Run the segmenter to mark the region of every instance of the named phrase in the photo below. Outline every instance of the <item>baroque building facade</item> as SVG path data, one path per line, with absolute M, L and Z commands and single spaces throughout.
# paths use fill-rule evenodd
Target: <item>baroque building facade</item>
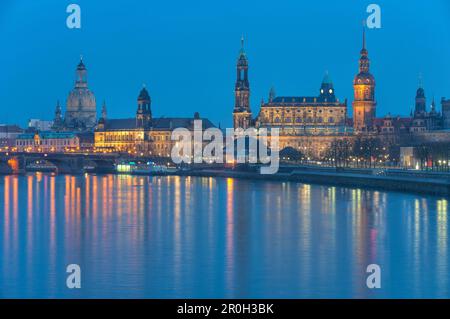
M 15 142 L 16 147 L 19 152 L 41 152 L 45 153 L 50 152 L 63 152 L 76 151 L 80 149 L 80 141 L 79 137 L 75 134 L 71 132 L 37 132 L 35 133 L 28 133 L 20 134 L 17 138 Z
M 347 101 L 341 102 L 335 95 L 335 90 L 332 82 L 327 72 L 322 82 L 318 96 L 276 96 L 274 89 L 271 89 L 267 102 L 262 101 L 259 113 L 255 120 L 255 124 L 257 128 L 264 128 L 269 131 L 274 128 L 279 129 L 279 148 L 283 149 L 287 147 L 291 147 L 299 150 L 308 157 L 323 157 L 328 148 L 334 140 L 347 138 L 352 130 L 347 124 Z
M 151 98 L 147 89 L 143 87 L 138 97 L 136 114 L 134 118 L 112 119 L 107 118 L 106 105 L 102 106 L 102 115 L 98 122 L 94 135 L 94 146 L 97 151 L 110 152 L 120 152 L 144 156 L 166 157 L 170 157 L 172 149 L 176 142 L 171 140 L 172 131 L 177 128 L 184 128 L 190 131 L 194 131 L 194 120 L 202 120 L 202 128 L 207 129 L 215 126 L 207 119 L 201 118 L 197 112 L 192 118 L 166 117 L 153 118 L 151 108 Z
M 362 47 L 360 54 L 358 71 L 353 81 L 354 98 L 352 104 L 353 118 L 348 115 L 347 99 L 342 102 L 337 98 L 333 83 L 327 72 L 321 84 L 319 94 L 315 96 L 277 96 L 273 87 L 270 91 L 267 103 L 262 101 L 258 115 L 253 119 L 250 104 L 250 90 L 248 74 L 249 65 L 247 56 L 242 45 L 237 62 L 237 78 L 235 88 L 235 104 L 233 112 L 233 123 L 235 129 L 239 128 L 246 129 L 250 127 L 272 129 L 276 127 L 279 131 L 279 150 L 289 147 L 299 150 L 307 158 L 322 159 L 327 155 L 334 142 L 344 141 L 350 145 L 358 139 L 373 138 L 378 138 L 387 145 L 421 143 L 437 141 L 450 141 L 450 100 L 442 98 L 442 113 L 437 112 L 434 100 L 431 105 L 431 109 L 427 112 L 425 93 L 421 84 L 417 90 L 414 113 L 407 117 L 393 116 L 389 113 L 383 117 L 376 118 L 377 103 L 375 93 L 376 81 L 370 70 L 369 53 L 366 46 L 366 34 L 363 28 Z

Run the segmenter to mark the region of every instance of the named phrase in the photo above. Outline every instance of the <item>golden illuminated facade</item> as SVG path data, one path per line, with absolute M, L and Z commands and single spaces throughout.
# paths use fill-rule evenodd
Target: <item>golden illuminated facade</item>
M 320 87 L 320 93 L 316 96 L 276 96 L 274 89 L 270 91 L 268 101 L 262 101 L 259 114 L 256 118 L 252 120 L 249 102 L 250 91 L 248 83 L 248 60 L 242 48 L 237 65 L 237 77 L 235 93 L 235 106 L 233 114 L 234 128 L 240 127 L 245 128 L 250 127 L 272 129 L 279 129 L 279 150 L 290 147 L 301 151 L 306 157 L 317 158 L 324 158 L 334 141 L 345 140 L 351 144 L 358 132 L 368 132 L 373 130 L 376 112 L 375 91 L 375 81 L 369 70 L 369 60 L 365 42 L 365 32 L 363 32 L 363 46 L 359 63 L 359 71 L 354 80 L 354 96 L 353 109 L 354 119 L 349 118 L 347 113 L 348 109 L 347 100 L 341 101 L 336 97 L 334 85 L 327 72 Z
M 270 90 L 268 102 L 262 101 L 259 114 L 256 118 L 252 120 L 252 113 L 250 107 L 250 91 L 248 73 L 248 60 L 243 48 L 243 41 L 237 64 L 237 77 L 235 87 L 235 104 L 233 114 L 233 125 L 235 129 L 240 128 L 246 129 L 250 127 L 265 128 L 269 131 L 274 128 L 279 129 L 279 148 L 292 147 L 312 157 L 319 157 L 323 156 L 333 141 L 337 139 L 347 138 L 352 129 L 347 126 L 347 101 L 341 102 L 336 98 L 333 84 L 328 74 L 325 75 L 320 88 L 320 93 L 316 96 L 276 96 L 274 89 Z
M 64 152 L 75 151 L 80 149 L 80 141 L 79 137 L 74 134 L 69 132 L 41 132 L 37 133 L 28 133 L 20 134 L 17 138 L 15 142 L 16 147 L 18 152 Z
M 323 135 L 346 132 L 347 106 L 347 101 L 341 102 L 335 97 L 335 93 L 333 85 L 328 74 L 326 74 L 321 86 L 319 95 L 315 97 L 276 97 L 273 88 L 269 95 L 269 101 L 261 104 L 260 112 L 256 120 L 257 127 L 272 128 L 279 128 L 282 135 Z
M 353 125 L 355 132 L 372 131 L 373 129 L 374 120 L 376 117 L 375 84 L 375 80 L 373 76 L 370 72 L 370 61 L 368 57 L 368 52 L 366 48 L 365 31 L 363 31 L 363 47 L 360 53 L 361 55 L 359 62 L 359 72 L 356 76 L 353 83 L 354 91 L 353 114 Z
M 115 119 L 107 119 L 106 106 L 103 106 L 102 115 L 98 123 L 95 133 L 95 148 L 97 151 L 130 153 L 135 155 L 165 157 L 170 157 L 172 148 L 176 142 L 171 140 L 172 131 L 177 128 L 185 128 L 191 131 L 194 131 L 194 120 L 202 120 L 203 130 L 215 126 L 207 119 L 201 119 L 198 113 L 195 113 L 193 118 L 152 118 L 151 107 L 151 99 L 145 87 L 141 91 L 138 98 L 138 106 L 135 118 Z
M 274 89 L 271 89 L 267 103 L 262 102 L 260 112 L 256 120 L 256 127 L 271 129 L 275 128 L 279 129 L 279 148 L 293 147 L 309 157 L 323 157 L 333 140 L 344 138 L 348 135 L 346 123 L 347 121 L 347 101 L 341 102 L 336 98 L 333 84 L 327 72 L 322 82 L 319 95 L 314 97 L 282 96 L 276 97 Z

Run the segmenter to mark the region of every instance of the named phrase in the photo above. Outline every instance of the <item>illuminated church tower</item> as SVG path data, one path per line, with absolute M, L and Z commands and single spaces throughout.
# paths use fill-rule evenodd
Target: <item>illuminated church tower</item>
M 242 37 L 241 42 L 241 48 L 237 63 L 237 78 L 235 88 L 235 104 L 233 114 L 233 120 L 234 128 L 241 128 L 246 129 L 251 126 L 252 114 L 250 108 L 250 91 L 248 77 L 248 61 L 244 49 L 244 40 Z
M 353 116 L 353 124 L 355 132 L 368 131 L 372 129 L 373 120 L 376 115 L 375 88 L 375 80 L 369 69 L 370 67 L 370 62 L 368 56 L 368 52 L 366 48 L 365 30 L 363 30 L 363 46 L 361 52 L 360 51 L 361 56 L 359 60 L 359 72 L 356 76 L 353 83 L 354 89 Z

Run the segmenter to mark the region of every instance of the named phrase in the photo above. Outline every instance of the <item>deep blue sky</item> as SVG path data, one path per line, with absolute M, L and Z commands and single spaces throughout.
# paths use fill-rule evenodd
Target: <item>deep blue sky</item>
M 95 92 L 99 108 L 104 98 L 107 103 L 109 117 L 134 117 L 137 96 L 143 83 L 147 84 L 153 101 L 152 108 L 154 116 L 190 116 L 196 111 L 223 126 L 231 125 L 236 60 L 240 45 L 241 34 L 245 35 L 250 67 L 251 100 L 253 112 L 258 113 L 261 97 L 267 98 L 270 87 L 274 85 L 278 95 L 317 95 L 324 72 L 329 69 L 339 99 L 349 98 L 349 111 L 352 99 L 352 81 L 356 72 L 361 44 L 361 22 L 367 15 L 365 9 L 369 3 L 378 3 L 382 9 L 382 29 L 368 31 L 368 48 L 377 85 L 378 114 L 408 114 L 413 105 L 418 74 L 422 73 L 429 106 L 433 94 L 438 102 L 442 96 L 450 97 L 450 1 L 442 0 L 420 1 L 334 1 L 267 1 L 263 0 L 191 1 L 144 1 L 42 0 L 36 1 L 14 0 L 0 0 L 0 106 L 0 122 L 26 124 L 28 118 L 52 119 L 57 99 L 64 103 L 74 81 L 74 70 L 82 53 L 89 72 L 90 87 Z M 66 5 L 76 3 L 82 7 L 82 30 L 71 30 L 66 27 Z

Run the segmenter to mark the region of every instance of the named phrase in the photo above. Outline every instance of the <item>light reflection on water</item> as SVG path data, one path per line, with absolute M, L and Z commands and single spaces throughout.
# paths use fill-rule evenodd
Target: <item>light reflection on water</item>
M 275 298 L 332 297 L 342 298 L 411 297 L 450 297 L 448 217 L 448 201 L 443 198 L 398 193 L 283 182 L 269 182 L 215 178 L 114 176 L 56 176 L 44 174 L 0 177 L 1 205 L 0 232 L 0 297 L 120 297 L 177 298 L 199 297 Z M 82 271 L 82 290 L 67 290 L 65 266 L 72 263 L 80 264 Z M 376 291 L 367 289 L 365 268 L 372 263 L 380 264 L 382 271 L 382 289 Z

